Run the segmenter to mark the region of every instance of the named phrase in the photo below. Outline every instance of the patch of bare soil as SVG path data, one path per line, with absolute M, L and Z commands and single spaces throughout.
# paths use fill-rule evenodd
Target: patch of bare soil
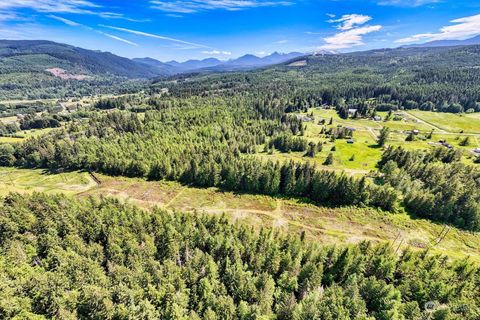
M 307 66 L 307 60 L 299 60 L 301 61 L 296 61 L 287 65 L 290 67 L 300 67 Z
M 78 74 L 78 75 L 73 74 L 69 73 L 65 70 L 60 68 L 49 68 L 51 69 L 46 69 L 47 72 L 49 72 L 56 77 L 60 78 L 64 80 L 71 80 L 69 79 L 78 80 L 84 80 L 92 78 L 90 76 Z

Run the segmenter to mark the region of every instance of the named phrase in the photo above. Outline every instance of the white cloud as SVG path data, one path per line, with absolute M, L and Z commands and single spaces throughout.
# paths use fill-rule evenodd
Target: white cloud
M 118 41 L 134 46 L 138 46 L 138 44 L 128 40 L 124 39 L 120 37 L 116 36 L 106 33 L 100 31 L 96 31 L 99 33 L 105 36 Z
M 166 14 L 166 16 L 174 18 L 183 18 L 183 16 L 179 14 L 175 14 L 171 13 L 172 14 Z
M 275 44 L 285 44 L 289 42 L 289 40 L 288 40 L 284 39 L 286 40 L 280 40 L 273 43 Z
M 202 51 L 203 54 L 210 55 L 231 55 L 232 53 L 228 51 L 221 51 L 217 50 L 213 50 L 211 51 Z
M 180 13 L 184 14 L 195 13 L 201 11 L 220 10 L 235 11 L 259 7 L 288 6 L 294 3 L 290 1 L 275 1 L 253 0 L 173 0 L 167 1 L 153 0 L 149 2 L 152 4 L 152 8 L 167 12 Z
M 128 44 L 134 46 L 138 46 L 138 44 L 120 37 L 94 29 L 90 27 L 76 22 L 71 20 L 67 19 L 54 15 L 48 15 L 47 17 L 54 19 L 63 23 L 69 26 L 75 27 L 79 27 L 84 29 L 90 31 L 97 33 L 112 39 Z
M 325 44 L 320 47 L 321 50 L 336 50 L 349 48 L 364 45 L 363 36 L 370 33 L 380 31 L 383 27 L 379 25 L 368 26 L 370 25 L 361 26 L 373 19 L 370 16 L 358 14 L 347 14 L 338 19 L 329 20 L 330 23 L 341 23 L 335 27 L 342 31 L 332 36 L 324 38 Z M 317 34 L 312 32 L 306 34 Z
M 363 25 L 364 24 L 373 19 L 372 18 L 372 17 L 364 15 L 356 14 L 347 14 L 349 15 L 344 15 L 341 17 L 342 18 L 329 20 L 328 22 L 333 23 L 340 23 L 337 27 L 337 29 L 344 31 L 352 29 L 357 26 Z
M 107 12 L 98 12 L 97 15 L 105 19 L 120 19 L 129 21 L 134 22 L 145 22 L 152 21 L 149 19 L 134 19 L 126 17 L 122 14 L 121 13 Z
M 159 39 L 190 46 L 193 48 L 203 48 L 212 49 L 211 47 L 204 45 L 185 41 L 178 39 L 173 38 L 145 32 L 129 29 L 112 26 L 100 25 L 100 26 L 114 30 L 121 31 L 141 36 Z
M 106 19 L 121 19 L 136 22 L 144 22 L 149 20 L 138 20 L 129 18 L 120 13 L 108 12 L 97 10 L 105 8 L 91 1 L 85 0 L 0 0 L 0 10 L 14 10 L 26 8 L 45 13 L 60 13 L 81 14 L 96 15 Z
M 338 33 L 331 37 L 324 38 L 326 44 L 322 45 L 319 49 L 328 50 L 335 50 L 349 48 L 351 47 L 365 45 L 363 41 L 363 36 L 367 34 L 381 30 L 383 26 L 377 25 L 372 26 L 367 26 L 351 29 L 347 31 Z
M 8 9 L 29 8 L 40 12 L 73 13 L 78 13 L 93 14 L 92 8 L 96 8 L 101 7 L 89 1 L 85 0 L 2 0 L 0 3 L 0 9 Z
M 465 17 L 449 21 L 455 25 L 446 26 L 441 28 L 438 33 L 431 33 L 417 34 L 406 38 L 400 39 L 395 42 L 400 43 L 409 43 L 419 41 L 451 40 L 462 39 L 475 36 L 480 34 L 480 15 Z
M 77 27 L 82 26 L 82 25 L 78 23 L 71 20 L 66 19 L 58 16 L 52 15 L 48 15 L 48 17 L 64 23 L 65 24 L 70 26 L 74 26 Z
M 379 5 L 387 5 L 405 7 L 416 7 L 428 4 L 437 3 L 444 1 L 442 0 L 383 0 L 378 2 Z
M 16 13 L 6 12 L 0 12 L 0 21 L 16 20 L 20 20 L 22 19 L 15 14 Z

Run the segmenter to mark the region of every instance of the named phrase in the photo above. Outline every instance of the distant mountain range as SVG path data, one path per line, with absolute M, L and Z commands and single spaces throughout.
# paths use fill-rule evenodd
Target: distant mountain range
M 12 73 L 23 74 L 41 73 L 66 80 L 75 79 L 79 80 L 90 79 L 94 76 L 119 76 L 129 78 L 153 78 L 161 76 L 169 76 L 183 73 L 206 72 L 215 72 L 249 70 L 291 62 L 298 66 L 303 65 L 308 62 L 308 55 L 300 52 L 294 52 L 286 54 L 276 52 L 264 57 L 248 54 L 238 58 L 226 61 L 222 61 L 215 58 L 209 58 L 201 60 L 190 60 L 183 62 L 172 61 L 162 62 L 152 58 L 140 58 L 130 59 L 118 56 L 108 52 L 94 51 L 49 41 L 39 40 L 0 40 L 0 74 L 7 74 Z M 427 50 L 431 48 L 436 48 L 473 45 L 480 45 L 480 36 L 465 40 L 457 40 L 435 41 L 422 44 L 406 46 L 399 48 L 398 54 L 407 54 L 410 52 L 401 50 L 412 49 Z M 332 52 L 317 52 L 314 56 L 336 57 L 347 56 L 383 55 L 394 49 L 383 49 L 371 52 L 360 52 L 338 55 Z
M 462 46 L 473 45 L 480 45 L 480 35 L 475 37 L 464 40 L 441 40 L 433 41 L 422 44 L 416 44 L 404 46 L 402 47 L 406 48 L 410 48 L 419 47 L 423 48 L 442 47 Z
M 111 53 L 84 49 L 65 44 L 41 40 L 0 40 L 0 73 L 30 73 L 39 72 L 66 79 L 88 79 L 92 76 L 118 76 L 130 78 L 148 78 L 193 72 L 245 70 L 277 64 L 304 55 L 296 52 L 287 54 L 275 53 L 265 57 L 259 57 L 252 55 L 246 55 L 239 58 L 227 61 L 223 61 L 213 58 L 201 60 L 191 60 L 184 62 L 171 61 L 163 62 L 150 58 L 142 58 L 130 59 L 118 56 Z
M 243 56 L 237 59 L 233 59 L 228 61 L 222 61 L 215 58 L 209 58 L 202 60 L 190 60 L 183 62 L 171 61 L 163 62 L 150 58 L 136 58 L 132 60 L 152 67 L 161 68 L 171 74 L 180 73 L 200 71 L 223 71 L 246 70 L 282 63 L 305 55 L 304 53 L 294 52 L 286 54 L 275 52 L 270 55 L 264 57 L 260 57 L 249 54 Z

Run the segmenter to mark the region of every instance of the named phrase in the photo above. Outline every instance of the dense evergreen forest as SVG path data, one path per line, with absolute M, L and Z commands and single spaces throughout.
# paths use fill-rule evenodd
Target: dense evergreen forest
M 452 225 L 474 232 L 480 232 L 480 169 L 452 146 L 413 151 L 389 146 L 390 128 L 380 126 L 371 148 L 377 151 L 378 169 L 357 177 L 327 168 L 332 164 L 336 138 L 355 144 L 356 128 L 333 124 L 333 118 L 320 118 L 321 133 L 309 141 L 306 123 L 315 121 L 313 112 L 307 115 L 296 113 L 327 108 L 352 122 L 359 118 L 374 119 L 378 111 L 390 111 L 387 117 L 393 117 L 396 110 L 417 109 L 434 112 L 471 113 L 480 111 L 480 46 L 449 48 L 406 48 L 337 55 L 307 56 L 285 64 L 249 72 L 184 75 L 145 82 L 109 76 L 79 81 L 47 77 L 43 70 L 17 77 L 0 72 L 0 99 L 82 96 L 100 92 L 137 94 L 92 101 L 92 106 L 77 105 L 78 110 L 61 112 L 51 103 L 0 105 L 1 115 L 19 115 L 14 121 L 0 123 L 0 136 L 12 137 L 21 130 L 55 128 L 20 142 L 0 143 L 0 166 L 47 169 L 53 172 L 80 170 L 152 180 L 170 180 L 197 187 L 292 198 L 301 201 L 329 207 L 375 207 L 386 215 L 397 212 Z M 0 319 L 32 319 L 326 319 L 414 319 L 480 319 L 480 269 L 468 260 L 453 260 L 424 251 L 401 250 L 390 244 L 365 243 L 339 247 L 320 246 L 307 240 L 305 234 L 295 235 L 231 224 L 226 217 L 171 213 L 157 209 L 147 212 L 108 198 L 77 200 L 61 196 L 10 194 L 0 200 Z M 320 153 L 326 169 L 319 169 L 312 160 Z M 406 141 L 417 139 L 412 128 Z M 281 156 L 296 152 L 295 156 L 286 161 Z M 35 84 L 30 81 L 31 74 L 38 74 Z
M 150 109 L 141 115 L 127 110 L 102 113 L 92 112 L 87 120 L 75 122 L 64 129 L 5 148 L 0 149 L 0 165 L 47 168 L 53 170 L 75 170 L 82 169 L 133 177 L 143 177 L 154 180 L 168 179 L 203 187 L 219 187 L 223 189 L 243 192 L 304 197 L 318 203 L 335 206 L 360 205 L 379 207 L 385 210 L 395 210 L 398 194 L 389 186 L 378 186 L 368 181 L 329 171 L 319 171 L 310 163 L 261 161 L 253 155 L 267 146 L 283 149 L 284 145 L 277 142 L 279 134 L 306 147 L 300 136 L 304 124 L 294 116 L 285 116 L 282 110 L 283 101 L 255 101 L 239 97 L 229 99 L 213 98 L 167 99 L 149 99 L 143 109 Z M 106 103 L 102 102 L 98 104 L 103 107 Z
M 396 149 L 388 148 L 384 153 L 380 165 L 386 181 L 404 194 L 404 204 L 408 211 L 419 216 L 443 222 L 449 222 L 470 230 L 480 230 L 480 169 L 464 164 L 460 161 L 460 155 L 458 151 L 440 148 L 430 152 L 407 151 L 400 147 Z
M 480 46 L 468 46 L 464 47 L 432 48 L 408 48 L 388 49 L 337 55 L 323 55 L 302 57 L 296 60 L 304 62 L 306 66 L 292 67 L 295 61 L 285 64 L 250 72 L 191 76 L 186 75 L 171 81 L 160 80 L 155 82 L 154 88 L 168 88 L 170 93 L 176 96 L 205 95 L 235 95 L 239 93 L 246 92 L 261 96 L 270 95 L 287 97 L 295 100 L 289 110 L 303 110 L 319 104 L 325 104 L 340 108 L 360 108 L 366 105 L 382 111 L 405 109 L 418 109 L 430 111 L 453 112 L 480 112 L 480 70 L 477 65 L 480 54 Z
M 193 97 L 184 99 L 160 97 L 141 98 L 137 96 L 100 101 L 94 105 L 94 109 L 75 121 L 67 122 L 64 128 L 19 144 L 0 146 L 0 165 L 34 168 L 46 168 L 53 171 L 66 170 L 85 170 L 102 172 L 111 175 L 146 178 L 152 180 L 172 180 L 199 187 L 218 187 L 222 189 L 256 194 L 279 195 L 300 198 L 318 204 L 332 206 L 369 206 L 393 212 L 405 209 L 413 215 L 444 222 L 469 230 L 480 231 L 480 202 L 479 167 L 461 164 L 459 151 L 442 148 L 429 153 L 387 149 L 379 164 L 381 171 L 375 179 L 355 178 L 342 173 L 320 170 L 307 160 L 317 153 L 330 151 L 322 149 L 322 144 L 309 144 L 302 136 L 305 124 L 298 117 L 284 112 L 293 101 L 273 98 L 259 99 L 243 95 L 232 97 Z M 304 152 L 304 162 L 262 160 L 256 154 L 274 149 L 282 152 L 299 151 Z M 338 127 L 331 135 L 332 139 L 349 137 L 354 133 Z
M 300 235 L 287 236 L 268 230 L 257 230 L 241 225 L 232 225 L 225 217 L 170 213 L 159 210 L 145 211 L 108 199 L 91 199 L 81 202 L 60 196 L 10 194 L 0 204 L 0 318 L 5 319 L 249 319 L 385 319 L 457 319 L 474 320 L 480 318 L 480 270 L 467 260 L 449 262 L 446 258 L 425 252 L 405 251 L 399 256 L 389 244 L 377 245 L 366 243 L 342 247 L 322 247 L 308 242 Z

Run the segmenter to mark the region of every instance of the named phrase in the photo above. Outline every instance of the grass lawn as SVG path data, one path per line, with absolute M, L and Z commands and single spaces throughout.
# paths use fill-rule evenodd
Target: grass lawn
M 464 114 L 457 114 L 445 113 L 411 110 L 413 111 L 408 111 L 408 113 L 428 123 L 438 127 L 443 130 L 448 132 L 459 133 L 462 131 L 465 133 L 473 133 L 480 134 L 480 113 Z
M 401 146 L 409 150 L 416 150 L 429 149 L 436 146 L 428 143 L 444 140 L 455 147 L 465 151 L 465 163 L 471 163 L 473 159 L 470 151 L 475 148 L 480 147 L 480 136 L 470 135 L 470 144 L 466 146 L 460 146 L 460 142 L 468 135 L 464 134 L 439 133 L 437 129 L 431 140 L 424 140 L 425 136 L 434 128 L 429 124 L 420 122 L 406 112 L 403 119 L 398 121 L 393 120 L 376 122 L 368 119 L 341 119 L 335 110 L 325 109 L 311 109 L 303 115 L 314 115 L 314 121 L 306 123 L 305 139 L 316 143 L 320 141 L 325 142 L 323 151 L 313 159 L 304 157 L 304 153 L 282 153 L 276 152 L 272 155 L 263 154 L 262 157 L 274 160 L 312 161 L 321 168 L 333 145 L 337 148 L 334 154 L 334 165 L 322 168 L 350 171 L 358 171 L 359 174 L 374 170 L 382 154 L 382 150 L 376 147 L 376 137 L 383 126 L 391 128 L 390 138 L 387 144 L 397 147 Z M 345 140 L 337 139 L 333 144 L 324 135 L 320 135 L 322 127 L 333 128 L 340 125 L 351 127 L 356 129 L 353 136 L 355 142 L 351 145 Z M 414 142 L 405 142 L 407 135 L 406 131 L 419 130 L 420 134 Z M 437 116 L 450 116 L 464 118 L 451 114 L 424 112 L 419 113 Z M 464 117 L 480 120 L 480 114 L 472 114 Z M 387 115 L 387 111 L 377 113 L 384 119 Z M 326 120 L 326 125 L 320 125 L 319 120 Z M 329 120 L 333 118 L 333 124 L 328 126 Z M 480 121 L 478 130 L 480 131 Z
M 59 174 L 50 174 L 43 170 L 37 169 L 17 169 L 0 167 L 0 196 L 4 196 L 10 192 L 17 192 L 21 193 L 28 192 L 36 192 L 57 193 L 76 194 L 88 190 L 94 186 L 95 184 L 88 174 L 89 173 L 72 172 Z
M 0 137 L 0 143 L 16 143 L 21 142 L 26 139 L 34 137 L 38 137 L 51 131 L 59 128 L 46 128 L 44 129 L 34 129 L 30 130 L 20 131 L 16 133 L 16 137 Z

